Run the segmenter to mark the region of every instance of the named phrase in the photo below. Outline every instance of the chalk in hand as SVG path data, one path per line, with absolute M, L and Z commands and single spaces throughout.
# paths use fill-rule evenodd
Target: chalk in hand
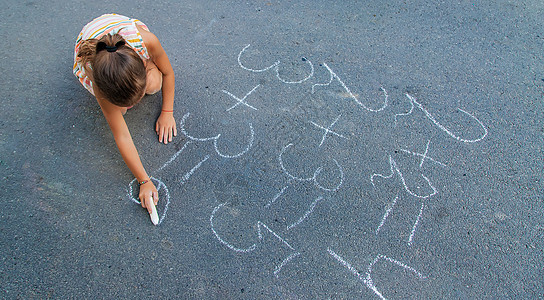
M 158 225 L 159 221 L 158 213 L 157 212 L 156 208 L 154 204 L 153 197 L 151 197 L 151 201 L 147 203 L 149 204 L 151 209 L 150 216 L 151 220 L 154 225 Z

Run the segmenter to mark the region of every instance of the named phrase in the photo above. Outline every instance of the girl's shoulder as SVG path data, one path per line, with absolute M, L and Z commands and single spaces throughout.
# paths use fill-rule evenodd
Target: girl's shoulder
M 151 32 L 150 32 L 148 28 L 140 25 L 136 23 L 136 27 L 140 33 L 141 36 L 144 44 L 145 44 L 147 49 L 152 51 L 157 47 L 160 43 L 157 37 Z

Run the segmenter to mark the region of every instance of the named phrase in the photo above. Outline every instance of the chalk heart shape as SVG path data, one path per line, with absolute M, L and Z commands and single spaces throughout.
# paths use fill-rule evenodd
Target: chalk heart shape
M 159 225 L 162 223 L 166 216 L 170 202 L 170 196 L 169 191 L 166 185 L 160 180 L 151 176 L 150 178 L 157 188 L 159 195 L 159 204 L 164 202 L 166 197 L 166 202 L 161 215 L 159 211 L 158 206 L 156 208 L 160 215 L 159 221 L 157 225 Z M 133 186 L 136 182 L 136 179 L 133 179 L 128 186 L 128 190 L 127 195 L 129 200 L 141 206 L 141 202 L 133 196 L 134 191 Z

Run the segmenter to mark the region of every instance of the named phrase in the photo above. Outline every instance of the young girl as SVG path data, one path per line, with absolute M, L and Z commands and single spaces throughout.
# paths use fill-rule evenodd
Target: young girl
M 73 71 L 81 83 L 97 100 L 113 134 L 117 146 L 125 162 L 137 180 L 140 186 L 139 197 L 142 207 L 146 208 L 151 214 L 152 206 L 158 203 L 158 192 L 143 166 L 126 124 L 123 116 L 127 110 L 140 101 L 145 94 L 154 94 L 162 88 L 162 111 L 156 123 L 155 129 L 161 142 L 165 144 L 172 141 L 172 137 L 177 135 L 176 124 L 173 114 L 175 79 L 171 64 L 157 37 L 149 31 L 146 25 L 138 20 L 115 14 L 105 14 L 85 25 L 79 35 L 75 45 L 74 64 Z

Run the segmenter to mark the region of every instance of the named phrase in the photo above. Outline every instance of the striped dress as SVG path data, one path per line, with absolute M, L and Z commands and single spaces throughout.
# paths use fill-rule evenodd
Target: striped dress
M 147 30 L 148 30 L 147 26 L 139 20 L 133 19 L 117 14 L 104 14 L 84 26 L 77 39 L 75 46 L 73 72 L 82 84 L 90 93 L 94 95 L 91 81 L 85 73 L 85 69 L 78 60 L 77 56 L 80 47 L 83 41 L 89 39 L 98 39 L 104 35 L 109 34 L 114 34 L 119 33 L 126 41 L 128 45 L 136 51 L 143 60 L 147 60 L 150 58 L 141 35 L 136 26 L 137 24 Z

